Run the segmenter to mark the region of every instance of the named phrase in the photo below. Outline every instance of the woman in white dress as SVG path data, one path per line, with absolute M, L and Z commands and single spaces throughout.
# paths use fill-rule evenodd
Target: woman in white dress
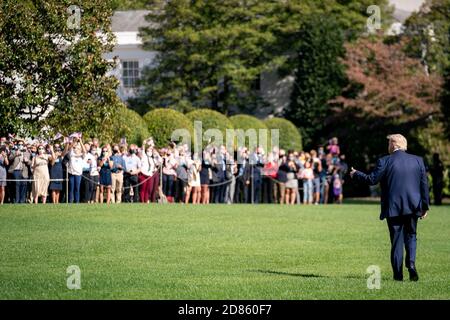
M 50 183 L 49 166 L 49 161 L 53 166 L 55 159 L 54 151 L 52 146 L 49 147 L 50 154 L 46 153 L 43 145 L 39 145 L 37 155 L 33 158 L 31 166 L 33 173 L 32 194 L 35 204 L 38 204 L 40 196 L 45 205 L 48 192 L 48 188 Z

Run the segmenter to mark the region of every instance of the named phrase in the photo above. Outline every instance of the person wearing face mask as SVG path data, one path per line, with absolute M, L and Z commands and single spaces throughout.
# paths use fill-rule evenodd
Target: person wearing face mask
M 158 192 L 160 180 L 160 167 L 162 163 L 162 158 L 159 154 L 157 150 L 153 145 L 150 153 L 148 150 L 147 157 L 150 157 L 150 163 L 152 175 L 150 180 L 149 191 L 149 200 L 153 203 L 157 202 L 156 201 L 156 197 Z
M 80 193 L 81 179 L 83 171 L 83 160 L 87 152 L 84 145 L 81 140 L 77 138 L 73 138 L 72 141 L 67 144 L 66 145 L 63 155 L 64 157 L 67 153 L 69 157 L 68 162 L 68 166 L 67 170 L 69 175 L 69 196 L 68 201 L 71 203 L 80 203 Z
M 54 145 L 54 161 L 51 162 L 50 171 L 50 180 L 62 180 L 64 176 L 63 177 L 62 155 L 62 151 L 59 145 Z M 63 189 L 63 181 L 51 181 L 49 188 L 51 195 L 52 203 L 57 204 L 60 200 L 60 194 Z
M 52 145 L 50 148 L 50 154 L 47 154 L 43 145 L 39 145 L 37 149 L 37 154 L 32 160 L 31 166 L 33 174 L 32 191 L 32 196 L 35 204 L 38 204 L 39 200 L 39 197 L 41 197 L 42 203 L 46 204 L 46 201 L 50 179 L 49 171 L 48 167 L 49 163 L 53 164 L 55 160 L 55 156 Z
M 95 184 L 91 178 L 90 180 L 90 173 L 91 169 L 90 167 L 92 163 L 94 157 L 92 153 L 90 152 L 91 150 L 91 146 L 89 143 L 85 143 L 86 154 L 83 160 L 83 170 L 81 188 L 80 193 L 84 203 L 89 203 L 91 198 L 93 189 L 95 188 Z
M 154 184 L 154 179 L 152 179 L 157 171 L 157 163 L 156 154 L 154 158 L 154 152 L 153 145 L 149 139 L 143 143 L 142 150 L 145 150 L 141 157 L 142 166 L 139 174 L 140 192 L 140 201 L 143 203 L 149 203 L 151 195 L 155 192 L 153 182 Z
M 18 140 L 17 143 L 11 153 L 9 159 L 10 164 L 9 171 L 13 176 L 15 180 L 15 203 L 25 203 L 26 199 L 27 189 L 27 182 L 22 180 L 29 179 L 29 173 L 28 166 L 31 162 L 31 154 L 25 149 L 23 140 Z
M 139 202 L 139 195 L 138 176 L 140 172 L 142 165 L 141 161 L 137 155 L 137 146 L 133 144 L 130 146 L 128 155 L 124 156 L 126 170 L 124 174 L 124 189 L 125 187 L 124 198 L 125 202 L 129 203 L 132 202 L 136 203 Z M 131 187 L 133 190 L 133 199 L 131 196 Z
M 99 189 L 99 171 L 97 163 L 98 162 L 97 149 L 90 144 L 85 144 L 85 148 L 87 152 L 84 159 L 84 167 L 83 171 L 84 183 L 85 186 L 84 191 L 84 203 L 91 203 L 98 202 L 97 198 L 98 198 L 100 194 Z
M 203 152 L 203 156 L 202 161 L 200 173 L 201 191 L 201 200 L 202 204 L 209 204 L 210 200 L 210 193 L 209 186 L 210 182 L 211 162 L 211 157 L 210 148 L 208 145 Z
M 98 166 L 100 167 L 100 187 L 99 202 L 103 204 L 103 199 L 105 188 L 107 196 L 106 203 L 109 204 L 111 203 L 111 186 L 112 184 L 111 169 L 113 166 L 113 162 L 110 158 L 110 153 L 107 147 L 103 147 L 102 150 L 101 155 L 99 158 L 99 162 Z
M 280 150 L 280 157 L 278 161 L 279 167 L 278 165 L 277 178 L 278 182 L 277 185 L 279 201 L 280 204 L 285 204 L 286 186 L 286 182 L 288 181 L 287 177 L 288 171 L 289 173 L 288 159 L 287 155 L 286 155 L 284 150 Z
M 298 190 L 298 183 L 297 174 L 299 170 L 296 163 L 294 154 L 291 152 L 289 152 L 287 163 L 287 180 L 285 185 L 286 189 L 285 196 L 285 202 L 286 204 L 290 204 L 292 205 L 296 203 L 297 196 Z
M 213 179 L 213 183 L 218 185 L 213 187 L 213 197 L 214 203 L 224 203 L 226 187 L 225 183 L 226 179 L 226 150 L 225 146 L 221 146 L 220 148 L 216 148 L 212 162 Z
M 113 145 L 113 154 L 110 159 L 113 161 L 112 174 L 112 184 L 111 191 L 112 197 L 111 199 L 112 203 L 121 203 L 122 199 L 122 193 L 124 178 L 124 172 L 126 165 L 122 153 L 121 148 L 117 145 Z
M 237 151 L 237 168 L 236 173 L 235 184 L 234 203 L 248 203 L 247 194 L 248 194 L 247 189 L 248 188 L 246 183 L 247 179 L 247 172 L 249 172 L 249 168 L 248 153 L 247 149 L 244 147 Z
M 9 162 L 7 154 L 7 150 L 5 145 L 0 146 L 0 204 L 3 204 L 5 196 L 5 188 L 7 184 L 6 182 L 7 176 L 6 166 L 8 166 Z
M 189 177 L 188 174 L 187 162 L 190 157 L 186 155 L 185 148 L 182 146 L 177 148 L 177 152 L 176 159 L 178 165 L 176 169 L 177 179 L 175 183 L 176 184 L 175 191 L 176 196 L 175 197 L 175 201 L 178 203 L 185 203 L 186 193 L 188 186 L 187 182 Z
M 176 169 L 178 164 L 175 158 L 173 150 L 170 148 L 166 150 L 165 155 L 161 158 L 163 158 L 163 167 L 162 171 L 163 175 L 162 177 L 163 179 L 162 183 L 163 191 L 164 195 L 166 196 L 169 203 L 173 203 L 175 194 L 175 184 L 177 176 L 176 175 Z
M 262 169 L 264 166 L 264 152 L 261 147 L 257 147 L 254 152 L 250 155 L 249 159 L 250 167 L 250 174 L 247 178 L 247 182 L 246 182 L 249 187 L 248 194 L 249 192 L 250 203 L 256 203 L 256 204 L 260 202 L 260 197 L 262 185 Z

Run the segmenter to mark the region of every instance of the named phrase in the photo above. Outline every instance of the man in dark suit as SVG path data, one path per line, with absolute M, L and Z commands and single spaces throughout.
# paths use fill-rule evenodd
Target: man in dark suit
M 352 168 L 350 175 L 356 180 L 372 185 L 381 184 L 381 209 L 380 220 L 386 218 L 389 230 L 391 243 L 391 262 L 395 280 L 403 281 L 403 245 L 405 246 L 406 254 L 405 263 L 412 281 L 418 281 L 418 274 L 415 266 L 416 250 L 416 234 L 418 218 L 425 218 L 429 209 L 429 191 L 425 166 L 422 158 L 411 154 L 406 153 L 407 147 L 407 141 L 405 137 L 399 134 L 389 135 L 389 155 L 378 160 L 376 167 L 372 173 L 365 174 Z

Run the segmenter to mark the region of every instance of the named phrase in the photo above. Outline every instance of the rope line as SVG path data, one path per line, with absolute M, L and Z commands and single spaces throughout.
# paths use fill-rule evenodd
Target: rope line
M 155 172 L 153 176 L 148 177 L 144 180 L 138 183 L 138 184 L 127 186 L 129 187 L 123 187 L 123 190 L 131 189 L 137 187 L 138 187 L 144 184 L 149 180 L 154 177 L 154 175 L 156 174 Z M 102 185 L 101 183 L 86 177 L 82 175 L 81 177 L 84 179 L 89 181 L 99 186 L 104 186 L 108 187 L 110 186 Z
M 67 180 L 65 179 L 30 179 L 0 179 L 0 182 L 5 182 L 3 181 L 10 182 L 35 182 L 45 180 L 51 182 L 63 182 Z

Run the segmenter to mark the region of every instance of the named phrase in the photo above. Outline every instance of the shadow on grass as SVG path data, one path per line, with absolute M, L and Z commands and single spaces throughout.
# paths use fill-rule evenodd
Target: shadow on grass
M 344 204 L 357 205 L 380 205 L 380 199 L 378 198 L 345 198 L 344 200 Z M 441 205 L 436 205 L 433 203 L 431 203 L 431 208 L 448 207 L 450 207 L 450 199 L 445 199 Z
M 278 275 L 289 276 L 297 277 L 312 278 L 327 278 L 327 276 L 312 274 L 294 273 L 293 273 L 277 271 L 267 270 L 250 270 L 250 272 L 257 272 L 261 273 Z

